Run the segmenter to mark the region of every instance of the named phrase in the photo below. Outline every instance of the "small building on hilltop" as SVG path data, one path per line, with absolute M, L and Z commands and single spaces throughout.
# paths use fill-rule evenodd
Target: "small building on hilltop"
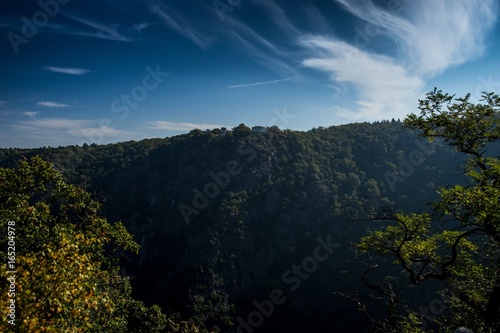
M 253 126 L 251 132 L 253 134 L 259 134 L 266 133 L 266 127 L 262 126 Z

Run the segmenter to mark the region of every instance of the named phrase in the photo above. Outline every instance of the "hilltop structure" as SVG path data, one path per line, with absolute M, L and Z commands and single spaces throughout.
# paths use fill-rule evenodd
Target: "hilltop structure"
M 253 134 L 259 134 L 266 133 L 266 127 L 262 126 L 253 126 L 251 132 Z

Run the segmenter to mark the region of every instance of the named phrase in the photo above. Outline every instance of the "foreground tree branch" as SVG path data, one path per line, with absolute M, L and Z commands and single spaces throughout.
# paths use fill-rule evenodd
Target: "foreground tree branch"
M 432 205 L 432 213 L 406 214 L 400 211 L 392 213 L 382 212 L 376 215 L 369 215 L 372 221 L 387 221 L 389 225 L 362 238 L 355 246 L 358 253 L 392 257 L 407 275 L 410 283 L 416 285 L 426 280 L 437 280 L 454 293 L 449 303 L 451 318 L 442 318 L 442 324 L 453 330 L 459 326 L 467 326 L 475 332 L 500 332 L 500 201 L 500 159 L 490 153 L 491 146 L 500 142 L 500 97 L 492 93 L 483 94 L 482 104 L 469 103 L 470 94 L 463 98 L 455 98 L 436 89 L 427 94 L 427 99 L 420 101 L 420 115 L 411 114 L 405 121 L 405 126 L 422 131 L 421 135 L 430 139 L 438 138 L 471 157 L 463 168 L 471 184 L 467 187 L 456 185 L 440 189 L 441 200 Z M 361 277 L 367 287 L 382 292 L 372 284 L 368 286 L 365 274 Z M 391 292 L 384 297 L 390 300 Z

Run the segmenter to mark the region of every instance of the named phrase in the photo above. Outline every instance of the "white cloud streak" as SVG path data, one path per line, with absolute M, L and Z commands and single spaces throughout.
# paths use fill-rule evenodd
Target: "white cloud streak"
M 134 30 L 138 32 L 142 32 L 145 29 L 151 26 L 151 24 L 147 23 L 137 23 L 132 26 L 132 30 Z
M 225 127 L 229 127 L 227 126 L 214 124 L 210 124 L 182 122 L 157 121 L 151 121 L 153 122 L 149 122 L 150 126 L 149 129 L 158 130 L 162 130 L 185 131 L 190 131 L 196 129 L 204 130 Z
M 424 0 L 416 2 L 402 1 L 400 11 L 380 8 L 370 0 L 335 0 L 353 15 L 377 28 L 380 34 L 391 38 L 398 47 L 398 53 L 393 55 L 381 55 L 370 50 L 369 45 L 356 45 L 356 41 L 349 43 L 331 37 L 304 35 L 300 37 L 300 43 L 311 55 L 301 63 L 306 67 L 327 73 L 335 83 L 345 83 L 354 86 L 359 99 L 357 111 L 339 107 L 339 116 L 355 119 L 372 120 L 404 116 L 415 109 L 417 98 L 421 97 L 426 81 L 449 68 L 480 57 L 484 53 L 486 36 L 491 30 L 497 20 L 498 5 L 495 0 L 443 0 L 438 3 Z
M 141 137 L 140 133 L 128 131 L 120 130 L 113 127 L 100 125 L 98 120 L 66 119 L 68 118 L 49 118 L 41 119 L 32 117 L 31 119 L 16 122 L 9 126 L 14 130 L 9 136 L 13 146 L 19 146 L 19 144 L 29 147 L 33 147 L 31 143 L 36 142 L 38 146 L 47 145 L 59 145 L 91 143 L 98 143 L 98 144 L 135 139 Z M 31 112 L 23 112 L 29 116 Z
M 221 33 L 232 47 L 236 47 L 244 55 L 252 58 L 258 63 L 282 75 L 297 75 L 297 72 L 290 60 L 296 56 L 288 45 L 282 45 L 260 34 L 246 24 L 229 15 L 224 21 L 227 27 Z M 270 11 L 269 16 L 274 20 L 275 16 L 280 18 L 277 22 L 281 35 L 294 38 L 298 35 L 298 31 L 288 19 L 283 10 L 272 1 L 263 6 Z
M 325 38 L 311 37 L 303 42 L 307 47 L 316 49 L 323 57 L 309 58 L 302 63 L 305 66 L 329 73 L 331 79 L 336 82 L 349 83 L 354 85 L 362 99 L 358 102 L 360 110 L 352 114 L 357 119 L 363 118 L 368 119 L 375 119 L 391 108 L 397 110 L 406 109 L 407 101 L 414 102 L 414 98 L 424 86 L 424 82 L 417 76 L 411 74 L 403 67 L 387 56 L 375 55 L 358 49 L 344 42 L 329 40 Z
M 23 114 L 31 118 L 32 118 L 39 114 L 41 112 L 26 111 L 28 112 L 22 112 L 22 114 Z
M 205 50 L 211 45 L 212 41 L 210 37 L 201 32 L 190 24 L 182 15 L 173 9 L 159 2 L 158 2 L 149 6 L 150 11 L 161 19 L 169 28 L 190 40 L 203 50 Z
M 133 39 L 123 34 L 120 30 L 120 26 L 117 24 L 104 24 L 82 16 L 70 15 L 66 15 L 75 21 L 91 29 L 86 31 L 80 30 L 68 29 L 64 26 L 63 29 L 59 28 L 59 32 L 75 35 L 91 37 L 102 39 L 112 40 L 117 41 L 128 42 L 133 41 Z
M 57 73 L 61 73 L 71 75 L 84 75 L 88 73 L 93 72 L 91 70 L 79 68 L 70 68 L 60 67 L 46 66 L 42 68 L 44 69 L 53 72 Z
M 38 104 L 36 105 L 41 106 L 53 108 L 63 108 L 70 107 L 70 106 L 66 104 L 49 101 L 40 101 L 36 103 Z
M 59 118 L 47 118 L 45 119 L 35 119 L 27 121 L 22 121 L 18 122 L 18 128 L 44 129 L 45 130 L 49 129 L 54 130 L 68 130 L 82 128 L 90 125 L 95 121 L 89 120 L 79 120 Z
M 196 5 L 207 11 L 211 11 L 214 15 L 209 15 L 194 21 L 186 11 L 178 11 L 164 3 L 157 1 L 149 6 L 149 10 L 160 19 L 168 28 L 195 44 L 203 50 L 207 50 L 216 42 L 225 44 L 232 48 L 236 49 L 242 54 L 284 76 L 297 74 L 286 59 L 290 57 L 289 50 L 264 37 L 246 24 L 238 19 L 236 15 L 232 15 L 228 12 L 224 17 L 224 22 L 222 26 L 211 3 Z M 292 37 L 297 35 L 299 31 L 288 19 L 285 12 L 273 1 L 258 1 L 258 4 L 268 12 L 270 18 L 278 25 L 278 29 L 282 29 L 284 35 Z
M 265 7 L 270 14 L 270 16 L 280 28 L 283 31 L 292 36 L 301 33 L 289 19 L 286 12 L 273 0 L 254 0 L 255 2 L 264 7 Z
M 0 116 L 8 116 L 13 113 L 8 106 L 9 102 L 2 100 L 0 100 L 0 108 L 4 110 L 0 110 Z
M 229 89 L 242 88 L 258 86 L 263 85 L 273 84 L 277 83 L 284 82 L 300 78 L 300 76 L 292 76 L 294 77 L 289 77 L 287 78 L 269 81 L 265 81 L 252 83 L 246 84 L 235 85 L 231 85 L 227 87 Z
M 67 133 L 74 136 L 79 137 L 93 138 L 96 139 L 107 137 L 107 138 L 128 137 L 134 136 L 139 133 L 129 131 L 119 130 L 115 128 L 107 126 L 101 126 L 99 127 L 88 127 L 68 130 Z
M 417 73 L 433 76 L 442 72 L 451 66 L 461 64 L 479 57 L 483 54 L 485 47 L 485 40 L 488 33 L 494 26 L 497 20 L 498 8 L 498 0 L 442 0 L 437 2 L 431 0 L 413 1 L 401 0 L 400 14 L 390 8 L 385 9 L 377 6 L 371 1 L 359 1 L 335 0 L 351 13 L 363 20 L 379 28 L 380 32 L 393 39 L 399 45 L 401 54 L 400 58 L 406 59 L 405 65 Z

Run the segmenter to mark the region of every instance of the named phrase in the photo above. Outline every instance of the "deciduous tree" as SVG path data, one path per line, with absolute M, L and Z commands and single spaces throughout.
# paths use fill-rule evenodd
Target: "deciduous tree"
M 439 189 L 440 200 L 432 204 L 432 210 L 428 213 L 382 213 L 372 219 L 391 221 L 389 225 L 362 238 L 356 245 L 357 250 L 364 254 L 390 256 L 405 272 L 411 284 L 417 285 L 427 280 L 435 280 L 451 291 L 448 316 L 439 319 L 441 325 L 450 329 L 465 326 L 476 332 L 500 332 L 500 159 L 491 150 L 497 149 L 500 138 L 500 97 L 492 93 L 484 94 L 480 104 L 470 103 L 470 94 L 463 98 L 455 98 L 436 89 L 427 94 L 427 98 L 420 101 L 420 115 L 411 114 L 405 121 L 405 125 L 422 131 L 422 136 L 441 139 L 469 157 L 467 163 L 463 166 L 469 185 L 456 185 Z M 399 323 L 391 329 L 410 331 L 416 327 L 407 324 L 416 319 L 412 313 L 405 318 L 401 318 Z
M 111 223 L 99 215 L 101 206 L 91 195 L 81 188 L 65 183 L 60 173 L 50 164 L 37 157 L 20 162 L 16 169 L 0 168 L 0 258 L 6 258 L 8 225 L 11 237 L 15 244 L 15 258 L 11 258 L 14 266 L 7 267 L 5 263 L 0 264 L 0 284 L 2 316 L 0 323 L 0 332 L 158 332 L 166 328 L 167 320 L 156 305 L 148 309 L 139 301 L 132 299 L 130 284 L 127 278 L 119 275 L 118 256 L 123 251 L 137 252 L 139 248 L 121 222 Z M 15 320 L 9 323 L 5 312 L 11 300 L 15 300 Z M 14 271 L 15 295 L 8 296 L 7 290 L 12 284 L 6 279 L 7 271 Z

